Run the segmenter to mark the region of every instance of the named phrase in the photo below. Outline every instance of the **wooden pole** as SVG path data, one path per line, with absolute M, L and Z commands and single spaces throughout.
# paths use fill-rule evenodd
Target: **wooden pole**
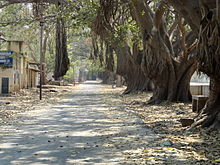
M 42 53 L 43 38 L 43 22 L 41 19 L 40 24 L 40 100 L 42 100 L 42 87 L 43 73 L 43 53 L 42 55 L 43 51 Z

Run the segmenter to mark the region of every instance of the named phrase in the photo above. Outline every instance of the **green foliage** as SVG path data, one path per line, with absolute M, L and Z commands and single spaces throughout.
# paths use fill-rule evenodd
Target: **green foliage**
M 72 83 L 74 79 L 75 81 L 75 72 L 74 65 L 76 64 L 72 63 L 69 65 L 71 65 L 69 70 L 67 72 L 65 76 L 64 77 L 65 80 L 71 83 L 71 81 Z
M 38 30 L 37 32 L 38 25 L 37 23 L 33 21 L 31 9 L 29 5 L 17 4 L 16 5 L 12 5 L 5 8 L 1 10 L 0 15 L 0 22 L 1 32 L 6 40 L 22 40 L 26 42 L 27 44 L 31 46 L 34 51 L 34 52 L 38 52 L 37 46 L 35 45 L 38 45 L 38 35 Z M 26 49 L 26 51 L 29 55 L 31 53 L 29 49 Z M 35 53 L 36 55 L 39 53 Z
M 97 61 L 93 61 L 89 60 L 87 62 L 87 69 L 89 72 L 97 74 L 104 71 L 104 67 L 100 65 L 101 64 Z
M 60 17 L 64 18 L 67 23 L 68 43 L 68 51 L 71 62 L 70 70 L 66 74 L 65 78 L 70 80 L 74 77 L 75 71 L 79 69 L 83 64 L 89 72 L 97 73 L 103 70 L 103 69 L 98 61 L 93 62 L 88 60 L 90 56 L 92 49 L 90 35 L 91 37 L 91 32 L 92 24 L 95 19 L 99 5 L 99 0 L 88 0 L 76 1 L 68 0 L 69 5 L 64 6 L 46 5 L 45 4 L 43 13 L 44 21 L 44 37 L 48 32 L 48 38 L 47 42 L 45 55 L 46 61 L 46 72 L 48 73 L 53 72 L 54 68 L 55 54 L 55 27 L 56 19 Z M 39 55 L 39 22 L 33 13 L 33 8 L 32 4 L 15 4 L 6 7 L 1 10 L 0 15 L 0 24 L 1 30 L 0 32 L 4 34 L 4 38 L 11 40 L 24 40 L 27 45 L 25 52 L 26 51 L 31 61 L 33 56 L 37 59 L 38 63 L 40 58 Z M 118 33 L 118 40 L 123 33 L 125 34 L 128 29 L 131 31 L 135 31 L 135 27 L 132 25 L 128 25 L 124 26 L 118 27 L 117 33 Z
M 54 59 L 55 55 L 56 54 L 50 54 L 48 51 L 46 54 L 46 73 L 49 73 L 54 71 L 55 61 L 55 57 Z

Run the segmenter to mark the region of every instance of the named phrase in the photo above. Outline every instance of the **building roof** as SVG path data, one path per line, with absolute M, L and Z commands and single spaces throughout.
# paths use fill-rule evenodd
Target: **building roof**
M 29 69 L 36 72 L 40 72 L 40 70 L 35 68 L 29 67 Z
M 40 63 L 34 62 L 29 62 L 29 64 L 34 65 L 40 65 Z

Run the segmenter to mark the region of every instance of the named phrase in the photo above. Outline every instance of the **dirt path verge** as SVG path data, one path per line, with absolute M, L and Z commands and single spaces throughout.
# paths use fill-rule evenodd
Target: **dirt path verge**
M 1 95 L 0 98 L 0 124 L 4 124 L 8 123 L 11 119 L 19 113 L 36 109 L 38 109 L 45 106 L 50 106 L 52 105 L 64 97 L 68 96 L 68 95 L 74 91 L 74 89 L 76 89 L 80 86 L 67 85 L 69 86 L 59 86 L 47 85 L 43 90 L 43 99 L 39 100 L 39 88 L 23 89 L 18 92 L 13 93 L 8 95 Z
M 133 113 L 140 117 L 144 121 L 146 126 L 153 130 L 158 137 L 156 141 L 150 146 L 146 146 L 143 151 L 143 155 L 144 159 L 153 160 L 159 164 L 188 164 L 186 165 L 195 164 L 201 165 L 220 164 L 220 148 L 219 144 L 220 138 L 220 132 L 210 132 L 203 128 L 199 128 L 191 132 L 187 131 L 187 127 L 182 127 L 179 121 L 182 118 L 192 118 L 198 115 L 192 112 L 192 104 L 190 103 L 186 104 L 182 103 L 171 103 L 165 102 L 159 105 L 151 106 L 143 106 L 138 103 L 143 103 L 151 97 L 151 93 L 134 94 L 121 96 L 120 94 L 123 89 L 114 89 L 113 91 L 109 85 L 109 89 L 115 97 L 114 102 L 118 104 L 123 105 L 122 109 L 127 112 Z

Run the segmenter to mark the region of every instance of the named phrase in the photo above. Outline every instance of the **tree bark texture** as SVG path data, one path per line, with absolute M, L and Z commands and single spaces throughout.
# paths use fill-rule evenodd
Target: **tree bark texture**
M 203 127 L 208 127 L 212 130 L 220 129 L 220 78 L 217 79 L 211 78 L 210 83 L 210 93 L 209 98 L 205 106 L 202 110 L 200 114 L 196 117 L 195 122 L 192 126 L 193 127 L 199 126 L 201 125 Z
M 133 50 L 131 53 L 131 48 L 126 44 L 125 43 L 123 47 L 121 47 L 115 46 L 114 49 L 116 53 L 117 59 L 117 69 L 116 73 L 124 77 L 127 87 L 125 91 L 124 90 L 124 94 L 128 94 L 132 93 L 148 91 L 151 90 L 151 82 L 146 76 L 143 72 L 141 68 L 141 61 L 143 53 L 138 50 L 137 49 L 135 44 L 134 43 Z
M 119 9 L 117 5 L 120 3 L 115 3 L 115 1 L 107 0 L 102 0 L 104 1 L 100 1 L 100 7 L 97 13 L 97 16 L 94 22 L 94 32 L 102 38 L 114 51 L 117 57 L 117 63 L 114 64 L 117 65 L 116 74 L 123 76 L 127 85 L 127 88 L 124 93 L 128 94 L 128 93 L 147 90 L 148 88 L 146 84 L 148 84 L 148 80 L 141 69 L 140 65 L 141 64 L 136 62 L 137 58 L 139 59 L 139 54 L 140 56 L 140 60 L 141 62 L 142 54 L 141 56 L 138 52 L 136 53 L 132 52 L 130 47 L 127 43 L 126 37 L 122 35 L 119 38 L 121 37 L 121 40 L 114 38 L 115 27 L 113 27 L 117 24 L 122 24 L 123 21 L 122 16 L 116 20 L 114 13 L 117 13 L 118 8 Z M 111 56 L 106 56 L 107 62 L 108 60 L 107 67 L 108 70 L 112 70 L 113 63 L 108 59 L 112 59 Z M 113 23 L 112 22 L 113 18 L 117 22 Z
M 54 79 L 57 80 L 65 75 L 69 68 L 69 60 L 67 50 L 67 39 L 65 26 L 64 21 L 62 18 L 58 18 L 57 20 L 56 35 L 56 53 L 55 66 L 54 75 Z
M 214 7 L 216 8 L 207 8 L 208 4 L 207 6 L 202 6 L 205 4 L 201 4 L 201 7 L 204 15 L 202 21 L 201 21 L 199 37 L 200 37 L 198 49 L 199 49 L 199 53 L 197 56 L 199 63 L 199 70 L 203 72 L 209 76 L 211 80 L 210 81 L 210 91 L 209 98 L 205 106 L 202 111 L 196 119 L 196 121 L 193 126 L 201 125 L 201 126 L 205 127 L 209 127 L 212 129 L 220 129 L 220 36 L 220 26 L 219 17 L 216 6 Z
M 216 5 L 217 0 L 194 0 L 193 2 L 195 11 L 190 6 L 191 0 L 180 0 L 174 1 L 170 0 L 166 0 L 169 4 L 173 6 L 175 10 L 176 10 L 184 17 L 188 24 L 192 27 L 194 26 L 198 32 L 199 43 L 198 44 L 198 52 L 197 56 L 199 71 L 200 71 L 206 74 L 210 77 L 210 89 L 209 98 L 205 106 L 197 117 L 196 116 L 195 122 L 192 126 L 192 128 L 197 126 L 208 127 L 211 129 L 220 129 L 220 69 L 220 48 L 219 50 L 220 44 L 220 38 L 219 40 L 220 32 L 219 15 L 216 13 L 219 13 L 219 6 L 220 4 Z
M 157 104 L 161 102 L 166 100 L 171 101 L 181 101 L 185 102 L 191 100 L 191 95 L 189 91 L 189 85 L 191 77 L 194 72 L 196 68 L 196 62 L 194 58 L 189 60 L 188 55 L 190 54 L 182 51 L 178 53 L 174 51 L 174 47 L 169 38 L 171 37 L 168 34 L 165 20 L 163 15 L 165 11 L 163 4 L 160 5 L 155 13 L 152 12 L 149 6 L 148 7 L 144 0 L 135 0 L 131 2 L 133 7 L 132 9 L 133 15 L 139 26 L 141 30 L 143 37 L 143 43 L 144 47 L 143 58 L 141 64 L 144 74 L 148 76 L 152 81 L 155 87 L 152 98 L 149 101 L 150 104 Z M 184 43 L 184 48 L 188 50 L 188 48 L 186 48 Z M 177 59 L 173 57 L 180 57 Z M 189 45 L 193 43 L 188 43 Z
M 114 82 L 115 78 L 115 74 L 114 73 L 107 70 L 108 71 L 103 72 L 100 77 L 102 79 L 102 83 L 104 84 L 108 84 L 112 85 Z
M 111 45 L 106 45 L 105 60 L 106 70 L 107 70 L 114 73 L 115 69 L 115 61 L 113 51 L 113 49 Z

